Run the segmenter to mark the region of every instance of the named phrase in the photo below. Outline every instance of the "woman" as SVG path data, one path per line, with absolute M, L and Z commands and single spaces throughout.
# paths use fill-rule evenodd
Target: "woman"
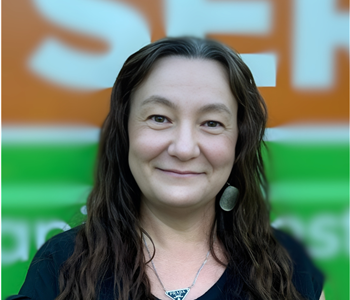
M 146 46 L 128 58 L 120 72 L 112 90 L 110 112 L 102 128 L 95 184 L 87 203 L 88 216 L 85 225 L 54 237 L 41 248 L 34 259 L 20 293 L 24 299 L 170 299 L 319 299 L 324 279 L 307 257 L 300 246 L 286 235 L 271 228 L 267 203 L 264 198 L 266 186 L 261 150 L 267 115 L 265 104 L 256 87 L 252 74 L 237 54 L 227 47 L 215 41 L 193 38 L 166 38 Z

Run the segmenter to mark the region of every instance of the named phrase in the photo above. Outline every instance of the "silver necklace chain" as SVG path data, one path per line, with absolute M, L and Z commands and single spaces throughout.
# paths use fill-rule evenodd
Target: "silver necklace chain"
M 192 285 L 185 289 L 180 289 L 172 291 L 167 291 L 164 286 L 159 276 L 155 266 L 153 262 L 152 257 L 151 255 L 146 241 L 144 235 L 142 235 L 145 246 L 149 256 L 150 260 L 151 263 L 156 276 L 162 287 L 166 295 L 170 298 L 175 299 L 170 295 L 168 294 L 171 292 L 175 292 L 188 289 L 188 290 L 184 296 L 178 299 L 184 299 L 186 295 L 187 295 L 189 291 L 195 284 L 200 273 L 207 261 L 210 253 L 210 249 L 208 252 L 204 261 L 201 266 L 197 272 L 193 282 Z

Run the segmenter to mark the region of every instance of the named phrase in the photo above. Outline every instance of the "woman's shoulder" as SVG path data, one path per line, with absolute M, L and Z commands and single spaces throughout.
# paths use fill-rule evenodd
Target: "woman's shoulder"
M 38 251 L 33 260 L 34 263 L 37 260 L 48 258 L 52 259 L 57 262 L 61 261 L 63 262 L 69 258 L 72 254 L 74 250 L 75 243 L 75 239 L 77 234 L 82 227 L 83 226 L 78 226 L 58 234 L 53 237 L 44 243 Z
M 7 300 L 28 299 L 44 300 L 55 299 L 59 292 L 58 280 L 60 267 L 73 253 L 75 245 L 75 239 L 78 232 L 83 226 L 79 226 L 58 234 L 50 239 L 42 245 L 35 255 L 30 265 L 25 281 L 20 290 L 18 295 L 7 298 Z
M 311 299 L 319 299 L 320 294 L 321 294 L 324 282 L 324 276 L 322 272 L 318 269 L 309 255 L 306 249 L 298 240 L 294 238 L 290 235 L 280 230 L 273 228 L 273 232 L 274 236 L 279 243 L 286 249 L 293 263 L 293 276 L 292 280 L 297 290 L 303 295 Z
M 273 228 L 273 234 L 277 241 L 286 249 L 290 256 L 292 260 L 295 267 L 302 268 L 316 268 L 306 249 L 304 245 L 295 238 L 288 234 L 278 229 Z
M 47 251 L 53 248 L 60 247 L 69 247 L 73 246 L 74 248 L 75 240 L 77 234 L 83 227 L 83 225 L 79 225 L 81 226 L 74 227 L 68 230 L 62 232 L 54 236 L 45 242 L 41 248 L 39 250 L 43 249 L 41 250 Z

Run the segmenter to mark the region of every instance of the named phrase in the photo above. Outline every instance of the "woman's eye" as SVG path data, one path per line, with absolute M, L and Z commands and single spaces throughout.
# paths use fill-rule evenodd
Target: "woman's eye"
M 222 125 L 220 124 L 222 123 L 220 123 L 216 121 L 208 121 L 205 123 L 207 127 L 214 127 L 214 128 Z
M 166 117 L 158 115 L 155 115 L 151 117 L 152 120 L 158 123 L 163 123 L 167 121 Z

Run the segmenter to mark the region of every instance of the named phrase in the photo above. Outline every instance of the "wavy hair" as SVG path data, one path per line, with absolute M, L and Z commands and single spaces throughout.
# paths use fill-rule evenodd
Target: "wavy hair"
M 55 300 L 97 299 L 100 292 L 101 282 L 112 278 L 115 298 L 121 300 L 154 299 L 150 290 L 150 283 L 146 275 L 146 263 L 143 253 L 142 240 L 139 233 L 144 231 L 139 221 L 140 191 L 131 173 L 128 163 L 129 140 L 128 135 L 128 121 L 131 94 L 151 71 L 154 63 L 162 57 L 171 56 L 179 56 L 191 59 L 205 59 L 219 61 L 225 68 L 229 76 L 229 83 L 233 94 L 238 103 L 238 124 L 239 134 L 236 146 L 236 159 L 228 181 L 240 190 L 240 196 L 234 209 L 229 212 L 222 211 L 218 205 L 219 194 L 216 200 L 216 219 L 211 229 L 210 247 L 213 257 L 220 262 L 213 249 L 214 235 L 222 242 L 228 263 L 227 268 L 228 279 L 238 275 L 242 284 L 234 290 L 227 285 L 226 289 L 227 299 L 231 299 L 239 292 L 245 293 L 249 299 L 261 299 L 265 300 L 280 299 L 294 300 L 301 299 L 292 282 L 292 264 L 287 252 L 274 238 L 269 219 L 269 206 L 266 200 L 267 187 L 262 156 L 263 139 L 267 116 L 266 105 L 256 86 L 254 79 L 249 69 L 238 54 L 223 44 L 212 40 L 189 37 L 165 38 L 150 44 L 130 56 L 123 65 L 112 89 L 110 111 L 102 127 L 94 186 L 87 202 L 87 219 L 77 233 L 74 252 L 61 268 L 59 278 L 60 294 Z

